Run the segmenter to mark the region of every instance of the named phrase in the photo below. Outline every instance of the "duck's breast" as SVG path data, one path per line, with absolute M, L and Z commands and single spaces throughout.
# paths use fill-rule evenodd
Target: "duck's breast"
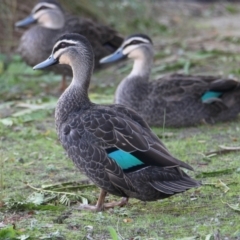
M 28 65 L 33 66 L 44 60 L 49 57 L 50 53 L 51 55 L 52 48 L 57 38 L 61 35 L 59 30 L 53 30 L 41 27 L 42 26 L 34 26 L 25 32 L 21 38 L 18 50 L 23 59 Z

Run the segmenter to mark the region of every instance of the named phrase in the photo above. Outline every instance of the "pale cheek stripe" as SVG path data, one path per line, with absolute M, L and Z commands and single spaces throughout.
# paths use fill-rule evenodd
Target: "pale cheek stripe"
M 54 45 L 53 49 L 55 49 L 60 43 L 65 42 L 63 43 L 77 44 L 77 42 L 72 40 L 61 40 L 59 41 Z
M 71 45 L 76 45 L 77 43 L 77 41 L 69 40 L 61 40 L 59 41 L 54 45 L 52 53 L 54 58 L 57 59 L 62 53 L 65 49 Z M 70 44 L 69 46 L 66 46 L 66 48 L 59 48 L 58 50 L 58 47 L 61 43 Z
M 123 52 L 124 55 L 128 55 L 130 52 L 139 47 L 138 45 L 130 45 L 124 49 Z
M 58 8 L 57 7 L 56 5 L 48 3 L 41 3 L 37 4 L 33 9 L 32 12 L 34 13 L 35 12 L 42 7 L 46 7 L 54 9 Z
M 60 49 L 56 51 L 53 55 L 54 59 L 57 59 L 65 49 Z
M 135 38 L 131 38 L 126 41 L 123 46 L 123 47 L 131 42 L 135 40 L 140 41 L 147 43 L 150 43 L 148 40 L 140 37 L 133 37 Z

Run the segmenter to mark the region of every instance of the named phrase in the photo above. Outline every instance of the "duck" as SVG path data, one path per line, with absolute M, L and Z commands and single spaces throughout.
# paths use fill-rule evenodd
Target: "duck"
M 74 163 L 77 168 L 83 173 L 97 186 L 101 189 L 96 205 L 85 205 L 81 204 L 79 207 L 86 210 L 99 211 L 106 209 L 125 205 L 130 197 L 145 201 L 153 201 L 169 197 L 173 195 L 201 185 L 200 182 L 190 177 L 183 169 L 194 170 L 188 163 L 179 160 L 172 155 L 139 114 L 133 110 L 123 105 L 118 104 L 106 105 L 99 105 L 91 102 L 88 96 L 88 90 L 94 65 L 94 52 L 89 41 L 82 35 L 72 33 L 63 35 L 56 41 L 51 54 L 46 60 L 36 65 L 33 69 L 40 69 L 57 64 L 66 64 L 70 65 L 73 72 L 73 77 L 71 82 L 67 89 L 61 95 L 56 105 L 55 114 L 56 131 L 61 144 L 65 150 L 68 156 Z M 122 197 L 121 201 L 105 203 L 105 197 L 107 193 Z
M 95 70 L 101 69 L 102 67 L 99 63 L 99 59 L 112 53 L 121 45 L 123 38 L 119 33 L 110 27 L 98 23 L 88 19 L 70 15 L 65 13 L 57 0 L 40 0 L 33 8 L 30 15 L 24 19 L 16 22 L 15 27 L 19 28 L 29 26 L 27 25 L 33 24 L 33 26 L 25 31 L 21 38 L 17 51 L 25 62 L 30 66 L 34 66 L 42 60 L 48 57 L 56 40 L 65 33 L 79 33 L 87 37 L 91 44 L 92 44 L 95 56 Z M 54 73 L 63 75 L 62 90 L 66 89 L 66 77 L 71 76 L 72 72 L 68 66 L 63 67 L 56 66 L 46 69 L 49 71 L 53 71 Z
M 153 43 L 150 37 L 144 34 L 133 34 L 126 38 L 119 49 L 112 54 L 100 60 L 102 64 L 115 62 L 121 59 L 127 58 L 133 60 L 133 67 L 129 75 L 121 81 L 116 90 L 114 102 L 118 104 L 122 104 L 138 112 L 147 122 L 150 126 L 163 127 L 185 127 L 197 125 L 202 123 L 213 124 L 219 122 L 232 120 L 236 118 L 240 111 L 240 83 L 234 79 L 215 76 L 187 75 L 183 74 L 173 74 L 167 75 L 155 80 L 150 81 L 150 77 L 154 54 Z

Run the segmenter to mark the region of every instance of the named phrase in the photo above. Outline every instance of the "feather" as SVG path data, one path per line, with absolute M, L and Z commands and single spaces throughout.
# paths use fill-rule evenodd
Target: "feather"
M 107 155 L 111 158 L 124 170 L 137 166 L 145 164 L 142 162 L 137 158 L 130 153 L 128 153 L 124 151 L 120 150 L 116 150 L 116 151 L 110 153 Z
M 228 121 L 236 118 L 240 111 L 240 83 L 234 79 L 217 76 L 211 76 L 175 74 L 167 75 L 150 82 L 150 76 L 154 53 L 153 48 L 153 44 L 150 38 L 143 34 L 134 34 L 126 38 L 121 46 L 112 54 L 101 60 L 102 63 L 109 63 L 116 60 L 115 56 L 128 57 L 134 61 L 133 68 L 129 75 L 120 83 L 115 93 L 115 103 L 124 105 L 136 111 L 150 126 L 185 127 L 201 124 L 202 122 L 211 123 L 211 124 L 222 121 Z M 135 115 L 139 122 L 142 126 L 141 120 Z M 121 112 L 126 115 L 130 115 L 126 112 Z
M 61 143 L 69 156 L 75 164 L 77 168 L 88 176 L 102 190 L 98 203 L 102 206 L 96 206 L 97 210 L 103 210 L 103 199 L 100 199 L 107 192 L 118 196 L 127 197 L 133 197 L 145 201 L 150 201 L 168 197 L 174 194 L 185 191 L 190 188 L 200 186 L 199 182 L 194 180 L 181 170 L 182 167 L 192 170 L 192 167 L 172 156 L 165 146 L 151 130 L 148 125 L 135 111 L 120 105 L 98 105 L 91 103 L 87 95 L 87 89 L 89 85 L 90 77 L 86 75 L 91 73 L 93 61 L 92 60 L 93 56 L 90 43 L 82 36 L 74 34 L 68 34 L 61 37 L 62 40 L 74 38 L 76 44 L 75 51 L 68 51 L 68 49 L 64 52 L 70 59 L 70 64 L 73 60 L 77 62 L 72 66 L 74 73 L 74 84 L 71 84 L 58 101 L 55 113 L 57 133 Z M 88 52 L 87 57 L 84 53 Z
M 211 103 L 215 101 L 217 101 L 218 98 L 223 94 L 222 92 L 208 91 L 209 92 L 205 92 L 201 98 L 201 99 L 203 103 Z
M 55 8 L 45 10 L 45 21 L 48 20 L 48 26 L 52 24 L 54 29 L 46 27 L 41 23 L 37 22 L 37 24 L 26 30 L 21 39 L 19 44 L 18 51 L 26 63 L 31 66 L 36 65 L 44 59 L 48 58 L 52 50 L 52 47 L 58 38 L 66 33 L 76 33 L 84 35 L 91 43 L 95 56 L 95 60 L 94 69 L 100 69 L 104 67 L 99 64 L 99 60 L 103 57 L 115 51 L 121 44 L 123 40 L 122 36 L 116 31 L 110 27 L 85 18 L 80 18 L 77 16 L 73 16 L 64 12 L 58 1 L 48 0 L 41 0 L 41 3 L 50 2 L 57 7 Z M 68 76 L 72 76 L 72 72 L 70 67 L 66 65 L 64 66 L 56 66 L 49 67 L 48 70 L 58 74 L 63 74 Z M 55 26 L 55 18 L 58 18 L 57 24 L 63 22 L 64 26 Z M 71 36 L 72 41 L 76 39 Z M 40 4 L 38 2 L 35 7 Z

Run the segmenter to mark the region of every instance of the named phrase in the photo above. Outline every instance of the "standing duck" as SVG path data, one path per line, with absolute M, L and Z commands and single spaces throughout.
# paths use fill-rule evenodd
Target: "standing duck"
M 25 32 L 21 38 L 18 50 L 23 59 L 28 65 L 33 66 L 49 56 L 56 40 L 65 33 L 79 33 L 85 36 L 91 42 L 95 56 L 95 69 L 100 69 L 99 59 L 112 53 L 122 44 L 123 39 L 116 31 L 109 27 L 99 24 L 88 19 L 81 18 L 74 16 L 66 15 L 63 11 L 59 3 L 55 0 L 40 0 L 32 10 L 31 15 L 15 24 L 16 27 L 24 27 L 33 23 L 37 23 Z M 63 75 L 65 80 L 65 76 L 72 76 L 71 69 L 67 66 L 63 67 L 55 66 L 48 69 L 62 75 Z M 64 79 L 62 88 L 64 88 L 66 84 Z
M 68 155 L 73 161 L 78 169 L 87 175 L 101 190 L 96 206 L 86 205 L 80 207 L 91 210 L 100 211 L 105 208 L 124 205 L 130 196 L 144 201 L 152 201 L 169 197 L 177 193 L 183 192 L 189 189 L 200 185 L 197 181 L 189 177 L 180 167 L 192 170 L 192 167 L 172 156 L 165 146 L 151 130 L 145 121 L 136 112 L 125 106 L 116 104 L 114 105 L 98 105 L 91 102 L 88 96 L 88 89 L 94 65 L 94 54 L 90 43 L 85 37 L 78 34 L 66 34 L 59 38 L 54 45 L 51 55 L 44 61 L 35 66 L 34 69 L 41 69 L 56 64 L 67 64 L 71 66 L 73 73 L 73 78 L 71 83 L 62 95 L 58 101 L 55 112 L 55 117 L 57 133 L 61 143 Z M 107 192 L 124 198 L 119 202 L 108 203 L 104 204 L 104 200 Z
M 115 95 L 115 103 L 122 104 L 131 108 L 138 112 L 147 122 L 150 126 L 185 127 L 199 124 L 202 122 L 213 123 L 221 121 L 227 121 L 236 118 L 240 110 L 240 83 L 234 80 L 211 76 L 202 76 L 184 75 L 176 74 L 165 76 L 154 81 L 149 81 L 153 59 L 153 46 L 152 41 L 147 35 L 141 34 L 137 34 L 127 37 L 120 48 L 113 54 L 102 59 L 100 63 L 110 63 L 126 57 L 133 59 L 134 63 L 132 71 L 118 86 Z

